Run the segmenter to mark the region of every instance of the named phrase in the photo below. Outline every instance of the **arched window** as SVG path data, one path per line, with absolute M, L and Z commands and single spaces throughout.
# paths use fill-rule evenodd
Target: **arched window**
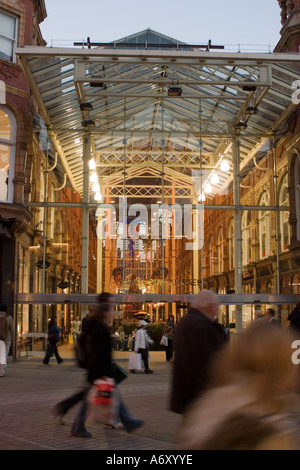
M 259 211 L 259 233 L 260 255 L 261 259 L 268 257 L 270 253 L 270 211 Z M 269 193 L 266 191 L 264 191 L 259 201 L 259 205 L 264 206 L 269 206 Z
M 222 273 L 224 271 L 223 256 L 223 231 L 221 226 L 218 231 L 217 240 L 217 265 L 216 263 L 218 273 Z
M 16 122 L 12 113 L 3 107 L 0 107 L 0 201 L 12 203 L 13 201 L 13 184 L 15 160 L 16 134 Z
M 300 241 L 300 215 L 299 217 L 300 211 L 300 156 L 298 155 L 295 162 L 294 171 L 294 175 L 295 181 L 294 179 L 295 189 L 295 207 L 297 223 L 297 230 L 296 232 L 297 240 Z
M 209 257 L 209 271 L 211 277 L 214 273 L 214 260 L 213 245 L 214 247 L 213 240 L 213 236 L 211 235 L 209 239 L 208 255 Z
M 280 222 L 281 244 L 281 251 L 287 250 L 290 243 L 290 234 L 289 215 L 289 211 L 283 211 L 285 212 L 280 211 Z M 279 207 L 289 207 L 288 188 L 288 179 L 286 175 L 282 182 L 279 193 Z
M 242 263 L 244 266 L 250 263 L 251 261 L 251 212 L 249 211 L 244 211 L 242 218 Z
M 228 251 L 229 266 L 229 270 L 230 270 L 234 269 L 235 265 L 235 260 L 234 241 L 234 223 L 233 219 L 231 219 L 229 224 L 228 233 L 228 247 L 229 253 Z

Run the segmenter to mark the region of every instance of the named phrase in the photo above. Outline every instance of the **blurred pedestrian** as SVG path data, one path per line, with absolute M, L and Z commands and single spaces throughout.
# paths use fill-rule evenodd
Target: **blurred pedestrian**
M 139 327 L 135 335 L 134 348 L 135 352 L 140 353 L 142 359 L 144 363 L 144 370 L 146 374 L 152 374 L 154 371 L 149 368 L 149 344 L 153 344 L 155 342 L 151 339 L 150 339 L 146 330 L 147 326 L 148 326 L 148 322 L 144 320 L 139 321 Z
M 275 310 L 272 308 L 267 308 L 266 313 L 266 318 L 270 324 L 280 327 L 280 322 L 278 322 L 275 318 Z
M 288 330 L 291 338 L 294 340 L 300 340 L 300 301 L 299 301 L 294 308 L 288 317 L 289 322 L 290 322 Z M 295 386 L 295 390 L 299 393 L 300 393 L 300 364 L 298 364 L 297 367 L 297 381 Z
M 48 324 L 48 336 L 47 349 L 46 354 L 43 360 L 43 364 L 48 365 L 49 361 L 53 354 L 55 355 L 58 364 L 61 364 L 63 361 L 59 354 L 57 346 L 60 338 L 61 330 L 58 326 L 57 324 L 57 320 L 55 315 L 53 315 L 50 320 Z
M 86 385 L 85 382 L 79 391 L 56 404 L 53 408 L 52 411 L 56 419 L 59 424 L 64 424 L 64 417 L 68 412 L 72 408 L 78 403 L 83 400 L 86 394 Z M 85 332 L 85 327 L 88 319 L 88 315 L 84 316 L 81 322 L 81 328 L 80 335 L 83 335 Z M 109 295 L 108 293 L 106 297 L 103 293 L 102 301 L 108 302 Z M 78 340 L 79 336 L 77 339 Z
M 292 334 L 299 339 L 300 339 L 300 301 L 299 301 L 294 308 L 291 313 L 288 317 L 288 321 L 290 322 L 289 329 Z
M 294 401 L 295 395 L 292 391 L 295 377 L 295 370 L 291 358 L 291 340 L 286 332 L 280 328 L 270 328 L 268 321 L 264 319 L 258 319 L 249 326 L 233 344 L 229 345 L 216 355 L 211 368 L 210 386 L 198 399 L 191 404 L 186 413 L 178 440 L 179 448 L 191 450 L 290 450 L 295 449 L 294 435 L 295 431 L 292 427 L 287 412 L 291 411 Z
M 91 433 L 86 430 L 85 425 L 87 409 L 87 395 L 95 380 L 106 378 L 114 378 L 112 367 L 112 349 L 111 338 L 108 326 L 112 322 L 113 314 L 111 301 L 112 295 L 105 293 L 99 295 L 99 302 L 97 307 L 88 314 L 84 326 L 84 330 L 87 359 L 87 383 L 86 390 L 79 409 L 72 426 L 71 435 L 78 437 L 92 437 Z M 133 418 L 127 409 L 118 392 L 119 400 L 119 405 L 118 416 L 124 428 L 130 433 L 140 427 L 144 423 L 140 420 Z M 119 422 L 111 427 L 119 428 Z M 103 298 L 107 299 L 103 302 Z
M 8 314 L 7 309 L 7 305 L 0 303 L 0 339 L 3 343 L 1 346 L 0 369 L 0 377 L 3 377 L 5 374 L 5 370 L 7 366 L 7 359 L 10 349 L 11 345 L 14 341 L 15 337 L 15 333 L 13 320 L 12 316 Z
M 74 343 L 76 342 L 81 331 L 81 322 L 78 316 L 77 316 L 75 320 L 72 321 L 71 326 L 73 335 L 73 339 Z
M 202 291 L 195 295 L 195 299 L 188 312 L 179 322 L 176 328 L 174 348 L 174 358 L 171 397 L 171 410 L 183 415 L 187 407 L 207 386 L 209 368 L 212 360 L 215 354 L 226 342 L 224 332 L 219 326 L 216 320 L 218 315 L 219 299 L 218 295 L 211 291 Z
M 166 347 L 166 361 L 169 362 L 173 359 L 174 345 L 175 323 L 174 315 L 170 315 L 166 323 L 164 330 L 164 334 L 168 339 L 168 344 Z

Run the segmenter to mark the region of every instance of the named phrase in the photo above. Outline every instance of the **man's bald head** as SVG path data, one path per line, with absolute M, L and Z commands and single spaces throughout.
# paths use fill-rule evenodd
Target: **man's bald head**
M 215 320 L 218 314 L 218 308 L 220 304 L 219 297 L 217 294 L 209 290 L 204 290 L 196 294 L 194 299 L 190 306 L 201 311 L 207 315 L 212 321 Z

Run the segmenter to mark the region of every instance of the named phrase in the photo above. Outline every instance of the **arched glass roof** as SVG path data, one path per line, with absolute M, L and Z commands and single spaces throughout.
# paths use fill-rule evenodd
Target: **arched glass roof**
M 231 183 L 232 173 L 230 150 L 232 138 L 238 137 L 240 142 L 241 174 L 254 165 L 253 159 L 262 156 L 270 137 L 279 141 L 285 131 L 284 124 L 296 105 L 292 100 L 293 84 L 299 77 L 299 60 L 297 54 L 275 53 L 256 54 L 230 53 L 201 46 L 184 44 L 153 31 L 147 30 L 112 43 L 95 46 L 91 43 L 73 48 L 26 47 L 18 49 L 17 53 L 40 106 L 42 117 L 49 131 L 66 173 L 74 189 L 83 194 L 82 147 L 84 133 L 89 132 L 92 142 L 92 152 L 102 193 L 110 197 L 121 195 L 125 179 L 128 197 L 150 199 L 157 196 L 163 168 L 164 177 L 178 189 L 178 198 L 182 201 L 196 197 L 192 178 L 195 171 L 219 172 L 216 191 Z M 219 171 L 219 164 L 226 154 L 231 168 L 227 173 Z

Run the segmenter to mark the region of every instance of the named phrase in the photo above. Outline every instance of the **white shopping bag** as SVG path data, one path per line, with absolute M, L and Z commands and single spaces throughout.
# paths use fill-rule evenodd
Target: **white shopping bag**
M 0 340 L 0 364 L 5 365 L 7 364 L 6 357 L 6 346 L 4 341 Z
M 128 369 L 131 370 L 141 370 L 142 368 L 142 363 L 141 354 L 139 353 L 131 353 L 129 356 L 128 365 Z

